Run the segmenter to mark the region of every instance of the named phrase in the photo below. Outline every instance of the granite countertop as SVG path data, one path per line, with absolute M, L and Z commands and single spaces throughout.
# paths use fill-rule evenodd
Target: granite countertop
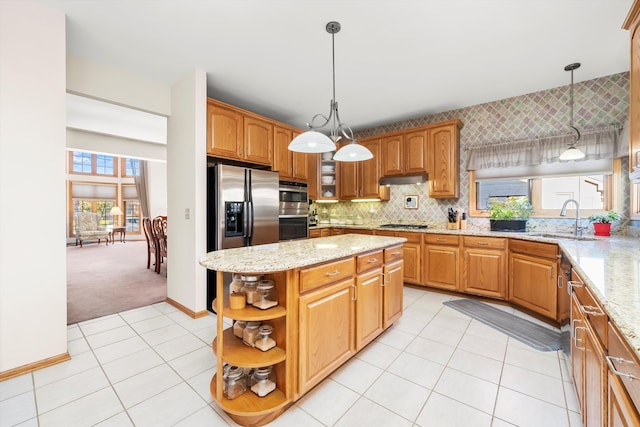
M 208 269 L 233 273 L 255 273 L 259 274 L 282 271 L 305 267 L 365 252 L 403 243 L 407 239 L 398 237 L 346 234 L 342 235 L 313 239 L 295 240 L 263 245 L 222 250 L 210 252 L 199 259 L 200 264 Z
M 541 232 L 523 233 L 464 230 L 432 229 L 386 228 L 373 225 L 324 225 L 319 228 L 351 228 L 422 233 L 448 234 L 511 238 L 558 244 L 574 268 L 600 301 L 610 318 L 630 344 L 636 354 L 640 359 L 640 238 L 618 236 L 602 237 L 588 235 L 581 239 L 574 239 L 569 235 L 562 233 L 549 233 Z

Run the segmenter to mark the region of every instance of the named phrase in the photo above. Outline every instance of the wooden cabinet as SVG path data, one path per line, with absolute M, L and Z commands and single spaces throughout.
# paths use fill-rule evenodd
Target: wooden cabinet
M 428 130 L 428 142 L 427 157 L 429 160 L 429 197 L 434 198 L 459 198 L 459 130 L 461 126 L 461 121 L 455 120 L 430 129 Z
M 384 251 L 384 261 L 385 263 L 383 275 L 383 328 L 387 328 L 398 319 L 401 317 L 403 310 L 403 253 L 402 247 L 398 246 L 396 247 L 386 248 Z
M 558 245 L 512 239 L 509 244 L 509 261 L 508 300 L 523 307 L 531 310 L 548 318 L 557 320 L 558 264 Z
M 640 381 L 640 361 L 623 338 L 613 323 L 608 322 L 608 353 L 606 357 L 608 366 L 608 411 L 609 426 L 636 426 L 640 425 Z
M 403 245 L 403 278 L 404 282 L 421 285 L 422 273 L 421 275 L 422 267 L 422 233 L 400 232 L 395 232 L 395 236 L 406 238 L 407 240 Z
M 506 251 L 507 239 L 501 238 L 492 238 L 469 236 L 463 236 L 463 262 L 462 283 L 461 290 L 467 293 L 502 299 L 506 299 L 507 269 L 507 256 Z
M 448 290 L 457 291 L 459 287 L 459 236 L 453 235 L 425 234 L 423 238 L 424 245 L 423 268 L 422 274 L 423 278 L 423 284 L 434 287 Z
M 264 119 L 245 111 L 212 99 L 207 99 L 208 134 L 207 154 L 214 157 L 272 166 L 273 158 L 273 124 L 270 120 Z
M 360 350 L 379 335 L 383 330 L 383 273 L 382 269 L 383 265 L 383 251 L 376 251 L 371 253 L 360 255 L 356 257 L 357 270 L 355 299 L 356 307 L 356 350 Z
M 390 194 L 389 187 L 379 185 L 380 173 L 380 168 L 381 148 L 379 139 L 373 139 L 371 140 L 362 140 L 358 142 L 371 151 L 373 155 L 373 159 L 357 162 L 339 162 L 340 172 L 339 180 L 340 186 L 340 200 L 365 199 L 372 199 L 389 200 Z
M 316 174 L 314 178 L 310 180 L 310 184 L 315 181 L 317 197 L 317 200 L 327 200 L 338 201 L 340 194 L 340 183 L 342 178 L 340 172 L 341 169 L 339 163 L 332 159 L 335 152 L 328 152 L 324 153 L 320 153 L 316 155 L 316 166 L 309 169 L 316 169 Z
M 299 304 L 299 350 L 298 393 L 303 394 L 325 378 L 334 370 L 349 359 L 355 352 L 354 280 L 349 278 L 300 297 Z
M 630 178 L 636 182 L 640 182 L 640 76 L 640 1 L 635 0 L 623 24 L 623 28 L 629 30 L 631 43 L 630 56 L 630 77 L 629 110 L 630 152 L 629 150 L 630 172 Z
M 232 107 L 217 103 L 209 99 L 207 102 L 207 154 L 212 156 L 235 160 L 243 160 L 244 123 L 242 114 Z
M 382 176 L 409 175 L 407 174 L 425 173 L 427 170 L 426 148 L 427 144 L 427 131 L 423 129 L 387 136 L 381 139 L 382 151 L 381 163 L 382 169 Z
M 281 180 L 306 181 L 308 178 L 309 167 L 308 162 L 308 155 L 305 153 L 293 152 L 288 149 L 289 144 L 300 132 L 291 128 L 287 128 L 279 125 L 274 125 L 274 149 L 273 170 L 279 172 L 279 176 Z M 315 196 L 312 198 L 315 200 Z

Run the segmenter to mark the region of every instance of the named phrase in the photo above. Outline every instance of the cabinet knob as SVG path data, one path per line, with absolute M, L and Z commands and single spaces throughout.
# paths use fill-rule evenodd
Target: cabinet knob
M 328 276 L 335 276 L 340 274 L 340 271 L 336 269 L 332 272 L 326 272 L 325 275 Z

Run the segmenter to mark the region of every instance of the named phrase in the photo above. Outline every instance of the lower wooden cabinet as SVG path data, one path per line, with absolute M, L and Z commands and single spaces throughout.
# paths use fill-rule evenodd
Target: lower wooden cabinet
M 423 283 L 429 286 L 448 290 L 457 291 L 459 287 L 459 241 L 458 236 L 449 235 L 425 234 L 424 236 L 423 279 Z
M 487 238 L 483 237 L 463 236 L 463 265 L 462 282 L 461 291 L 467 293 L 501 299 L 506 299 L 506 294 L 507 272 L 506 239 L 502 238 Z
M 360 350 L 379 335 L 383 330 L 383 303 L 382 268 L 379 267 L 358 275 L 356 279 L 356 291 L 354 296 L 356 307 L 356 349 Z
M 334 370 L 350 358 L 355 352 L 355 319 L 354 282 L 351 278 L 300 297 L 299 302 L 299 370 L 298 393 L 303 394 L 325 378 Z
M 608 403 L 607 407 L 608 413 L 608 427 L 632 427 L 640 425 L 640 416 L 637 410 L 629 396 L 621 378 L 621 377 L 608 371 Z
M 559 261 L 557 257 L 558 245 L 512 239 L 509 248 L 509 263 L 508 300 L 553 320 L 557 320 L 558 265 Z
M 383 290 L 383 328 L 387 328 L 394 322 L 401 317 L 403 310 L 403 262 L 394 262 L 385 265 L 384 269 Z
M 413 284 L 421 284 L 422 276 L 421 272 L 422 268 L 421 253 L 422 255 L 421 234 L 406 232 L 396 232 L 394 236 L 406 238 L 408 240 L 403 244 L 404 262 L 404 281 Z

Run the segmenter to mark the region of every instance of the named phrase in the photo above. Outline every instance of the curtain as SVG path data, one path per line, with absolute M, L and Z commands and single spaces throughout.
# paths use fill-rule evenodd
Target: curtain
M 568 145 L 575 140 L 575 134 L 563 135 L 525 140 L 501 144 L 487 145 L 469 149 L 469 153 L 466 166 L 466 170 L 479 170 L 489 168 L 500 168 L 538 165 L 544 163 L 566 163 L 558 159 L 561 153 L 567 149 Z M 594 130 L 584 131 L 576 147 L 586 154 L 584 160 L 592 160 L 609 159 L 622 156 L 626 151 L 623 147 L 619 147 L 620 133 L 620 127 L 615 125 Z
M 134 180 L 142 214 L 143 218 L 150 217 L 148 196 L 148 192 L 147 163 L 145 160 L 139 160 L 139 169 L 140 170 L 136 171 L 135 162 L 131 162 L 131 167 L 134 172 Z

